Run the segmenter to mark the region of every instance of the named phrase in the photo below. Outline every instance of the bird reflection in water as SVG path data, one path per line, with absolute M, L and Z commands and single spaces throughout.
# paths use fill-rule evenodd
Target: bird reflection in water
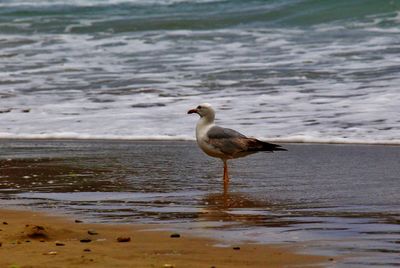
M 206 195 L 203 200 L 205 207 L 201 214 L 202 219 L 208 221 L 214 221 L 233 222 L 236 224 L 246 226 L 254 226 L 279 227 L 288 226 L 296 222 L 286 218 L 286 213 L 284 213 L 284 205 L 266 200 L 260 200 L 243 193 L 225 191 L 222 193 L 214 193 Z

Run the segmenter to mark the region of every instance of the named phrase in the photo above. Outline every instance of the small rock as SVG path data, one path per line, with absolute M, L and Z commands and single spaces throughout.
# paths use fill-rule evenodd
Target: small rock
M 86 239 L 81 239 L 80 242 L 83 243 L 88 243 L 92 241 L 91 239 L 85 238 Z
M 129 237 L 118 237 L 117 240 L 119 242 L 130 242 L 131 240 L 131 238 Z
M 2 242 L 0 242 L 0 248 L 2 246 Z
M 236 246 L 238 247 L 233 247 L 233 250 L 240 250 L 240 247 Z
M 30 243 L 32 241 L 28 240 L 25 240 L 26 243 Z
M 91 235 L 98 235 L 97 231 L 93 230 L 88 230 L 88 234 Z
M 334 258 L 329 258 L 329 261 L 334 261 Z
M 3 224 L 4 225 L 8 225 L 8 223 L 4 221 Z
M 27 237 L 34 239 L 36 238 L 41 239 L 49 238 L 48 237 L 48 235 L 44 227 L 42 226 L 37 225 L 30 227 L 26 228 Z
M 75 220 L 75 223 L 82 223 L 84 221 L 79 220 Z
M 55 245 L 58 246 L 65 246 L 65 244 L 60 242 L 56 242 Z
M 173 268 L 175 267 L 171 264 L 164 264 L 163 268 Z
M 180 234 L 176 233 L 174 233 L 169 236 L 172 238 L 180 238 Z
M 28 109 L 23 109 L 22 112 L 25 113 L 29 113 L 31 109 L 27 108 Z
M 11 108 L 7 109 L 0 110 L 0 113 L 7 113 L 11 112 Z
M 56 255 L 59 253 L 56 251 L 49 251 L 51 252 L 43 253 L 43 255 Z
M 86 248 L 82 251 L 87 252 L 91 252 L 91 249 L 87 248 Z

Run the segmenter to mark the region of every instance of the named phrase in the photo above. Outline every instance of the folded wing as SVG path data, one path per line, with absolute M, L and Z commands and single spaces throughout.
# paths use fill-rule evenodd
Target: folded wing
M 254 138 L 249 138 L 242 134 L 232 129 L 219 127 L 220 126 L 213 126 L 207 133 L 208 143 L 216 149 L 225 155 L 227 159 L 234 158 L 242 157 L 247 155 L 261 151 L 273 152 L 274 151 L 287 151 L 279 145 L 274 144 L 261 141 Z

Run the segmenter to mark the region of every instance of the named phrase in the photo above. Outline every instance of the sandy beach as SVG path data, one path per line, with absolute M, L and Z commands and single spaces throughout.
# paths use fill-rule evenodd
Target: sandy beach
M 272 247 L 263 245 L 245 244 L 237 244 L 230 247 L 215 247 L 218 241 L 163 231 L 152 231 L 152 226 L 126 225 L 89 224 L 68 218 L 49 216 L 43 213 L 1 209 L 0 214 L 1 225 L 0 230 L 0 267 L 26 268 L 33 267 L 192 267 L 309 267 L 329 261 L 328 257 L 295 254 L 289 247 Z M 122 243 L 117 240 L 130 240 Z

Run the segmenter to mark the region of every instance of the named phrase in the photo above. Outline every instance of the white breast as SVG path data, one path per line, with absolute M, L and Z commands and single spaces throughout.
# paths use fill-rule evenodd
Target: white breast
M 208 124 L 203 120 L 199 120 L 199 121 L 196 127 L 196 138 L 198 145 L 206 154 L 210 156 L 219 158 L 223 158 L 224 154 L 221 151 L 209 144 L 209 139 L 207 135 L 207 131 L 208 132 L 210 128 L 214 126 L 214 124 Z

